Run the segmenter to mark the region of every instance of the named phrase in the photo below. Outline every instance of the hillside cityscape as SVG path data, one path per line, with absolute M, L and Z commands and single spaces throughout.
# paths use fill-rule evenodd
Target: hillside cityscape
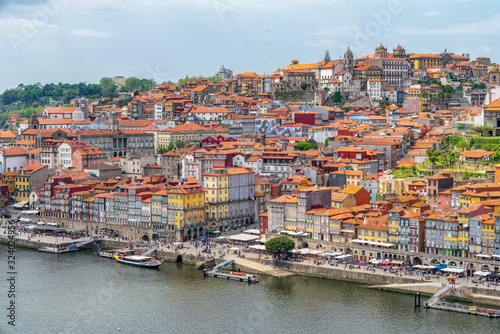
M 287 230 L 317 241 L 380 243 L 393 244 L 397 250 L 473 258 L 478 254 L 500 255 L 500 169 L 499 134 L 500 80 L 498 67 L 487 57 L 470 58 L 468 54 L 441 53 L 427 54 L 408 52 L 399 44 L 390 51 L 382 43 L 369 55 L 355 55 L 348 47 L 342 59 L 332 59 L 327 50 L 322 61 L 304 64 L 297 59 L 270 74 L 262 75 L 252 72 L 234 73 L 223 66 L 210 78 L 193 77 L 173 82 L 156 83 L 152 80 L 120 77 L 104 78 L 97 84 L 47 84 L 21 85 L 2 93 L 2 123 L 0 161 L 2 206 L 16 205 L 38 211 L 40 215 L 96 223 L 131 238 L 197 240 L 216 232 L 226 232 L 258 223 L 261 234 Z

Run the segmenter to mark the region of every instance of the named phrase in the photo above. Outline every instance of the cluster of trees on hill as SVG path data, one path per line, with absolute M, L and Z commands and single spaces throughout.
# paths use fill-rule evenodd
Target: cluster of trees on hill
M 118 97 L 119 92 L 132 92 L 136 93 L 149 90 L 158 85 L 153 79 L 140 79 L 136 77 L 130 77 L 125 80 L 123 85 L 118 85 L 112 78 L 104 77 L 97 84 L 81 82 L 77 84 L 61 83 L 50 83 L 43 85 L 39 82 L 35 84 L 19 84 L 17 87 L 5 90 L 0 96 L 0 108 L 2 112 L 11 111 L 31 107 L 45 106 L 51 101 L 59 101 L 67 105 L 73 99 L 79 96 L 91 99 L 109 98 L 109 99 Z M 219 82 L 221 78 L 214 76 L 209 77 L 193 76 L 178 80 L 177 85 L 180 88 L 184 83 L 204 79 L 213 82 Z M 172 81 L 164 82 L 165 83 L 175 85 Z
M 88 84 L 84 83 L 74 84 L 60 83 L 56 84 L 52 83 L 43 85 L 38 83 L 27 85 L 21 84 L 14 88 L 5 90 L 3 94 L 0 95 L 0 103 L 4 106 L 16 103 L 22 104 L 24 107 L 30 106 L 37 107 L 46 103 L 51 99 L 57 101 L 63 101 L 63 103 L 69 103 L 70 100 L 78 96 L 83 96 L 91 98 L 97 98 L 102 96 L 102 87 L 98 84 Z
M 202 76 L 193 76 L 189 77 L 185 76 L 187 77 L 183 79 L 179 79 L 177 83 L 177 87 L 179 87 L 179 88 L 187 82 L 200 81 L 198 80 L 205 79 L 210 82 L 214 83 L 218 82 L 222 80 L 222 78 L 215 76 L 204 77 Z M 166 83 L 173 84 L 175 83 L 169 81 L 169 82 Z

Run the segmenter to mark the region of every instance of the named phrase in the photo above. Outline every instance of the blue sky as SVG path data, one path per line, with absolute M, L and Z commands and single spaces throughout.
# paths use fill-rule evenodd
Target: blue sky
M 118 75 L 152 78 L 158 81 L 176 80 L 187 75 L 213 75 L 221 65 L 238 72 L 253 71 L 262 74 L 271 72 L 290 63 L 292 59 L 307 62 L 320 61 L 328 48 L 333 59 L 342 56 L 348 44 L 356 57 L 371 53 L 381 42 L 390 50 L 399 43 L 409 52 L 424 53 L 440 53 L 445 49 L 458 54 L 466 52 L 473 58 L 486 55 L 496 62 L 500 57 L 500 51 L 492 45 L 500 28 L 500 15 L 494 9 L 499 4 L 494 1 L 452 0 L 428 1 L 389 0 L 385 1 L 361 0 L 347 1 L 329 0 L 67 0 L 0 0 L 0 92 L 21 83 L 78 82 L 98 82 L 101 77 Z

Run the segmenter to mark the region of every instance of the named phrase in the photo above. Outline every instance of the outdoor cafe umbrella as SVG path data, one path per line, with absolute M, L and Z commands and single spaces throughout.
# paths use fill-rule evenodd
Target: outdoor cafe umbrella
M 391 264 L 391 261 L 387 260 L 385 260 L 380 263 L 383 265 L 387 265 Z
M 206 241 L 210 240 L 206 237 L 205 237 L 200 240 L 202 241 Z
M 453 275 L 449 275 L 445 277 L 448 279 L 456 279 L 457 277 Z

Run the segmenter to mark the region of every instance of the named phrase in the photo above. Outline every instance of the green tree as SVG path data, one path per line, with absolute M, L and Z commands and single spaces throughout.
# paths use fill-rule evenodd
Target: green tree
M 338 91 L 337 91 L 333 94 L 332 98 L 332 102 L 335 103 L 341 103 L 342 101 L 342 96 L 340 92 Z
M 468 148 L 469 146 L 469 145 L 466 141 L 462 139 L 457 145 L 458 148 L 463 149 Z
M 329 146 L 329 138 L 327 138 L 326 137 L 325 141 L 324 145 L 325 143 L 325 148 Z
M 10 90 L 5 90 L 1 97 L 1 101 L 4 105 L 8 105 L 12 103 L 17 101 L 19 99 L 20 91 L 19 89 L 8 89 Z
M 413 166 L 412 164 L 411 169 L 413 176 L 417 176 L 418 174 L 418 170 L 416 166 L 414 164 Z
M 185 147 L 186 145 L 186 143 L 181 140 L 177 140 L 175 144 L 175 146 L 179 149 L 181 149 Z
M 198 80 L 206 79 L 207 81 L 215 83 L 220 81 L 223 79 L 222 78 L 215 76 L 204 77 L 200 75 L 201 76 L 194 76 L 190 77 L 186 76 L 186 78 L 178 80 L 177 85 L 179 88 L 181 87 L 187 82 L 200 81 Z
M 290 252 L 295 246 L 295 242 L 291 239 L 285 236 L 279 236 L 281 237 L 277 237 L 270 240 L 265 243 L 266 251 L 267 253 L 275 255 L 286 254 L 290 253 Z
M 380 107 L 385 107 L 389 105 L 389 103 L 388 99 L 384 97 L 379 103 L 380 105 Z
M 156 151 L 157 155 L 161 155 L 167 152 L 167 149 L 164 147 L 158 147 Z
M 307 142 L 298 142 L 296 146 L 296 150 L 301 151 L 307 151 L 311 149 L 316 149 L 319 147 L 315 144 L 314 144 Z
M 421 96 L 422 98 L 427 99 L 429 96 L 429 94 L 427 90 L 423 89 L 421 91 Z
M 135 77 L 130 77 L 125 80 L 125 85 L 122 87 L 128 92 L 133 92 L 136 90 L 140 89 L 141 85 L 141 80 Z
M 309 85 L 305 82 L 303 82 L 300 84 L 300 88 L 303 90 L 306 90 L 308 86 Z
M 494 131 L 492 127 L 487 125 L 482 125 L 484 126 L 476 126 L 472 127 L 472 130 L 477 132 L 481 133 L 483 137 L 484 137 L 486 133 Z
M 103 77 L 105 78 L 101 78 L 100 83 L 102 94 L 105 97 L 110 98 L 114 98 L 116 95 L 117 90 L 117 86 L 114 84 L 111 78 Z
M 443 91 L 446 93 L 452 93 L 453 91 L 453 87 L 451 85 L 447 84 L 448 85 L 443 86 Z
M 500 151 L 496 150 L 492 155 L 491 157 L 493 159 L 491 160 L 498 161 L 500 160 Z

